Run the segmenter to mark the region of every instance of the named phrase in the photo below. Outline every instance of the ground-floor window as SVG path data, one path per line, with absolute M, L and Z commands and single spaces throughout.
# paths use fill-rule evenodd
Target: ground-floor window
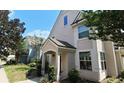
M 80 64 L 80 69 L 88 70 L 92 70 L 91 56 L 90 52 L 89 51 L 87 52 L 79 52 L 79 56 Z
M 106 64 L 105 57 L 105 53 L 104 52 L 100 52 L 100 54 L 101 66 L 102 70 L 106 70 Z

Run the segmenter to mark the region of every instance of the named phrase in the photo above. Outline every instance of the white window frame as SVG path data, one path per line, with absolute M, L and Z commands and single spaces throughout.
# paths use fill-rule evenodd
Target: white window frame
M 101 66 L 101 70 L 105 71 L 106 69 L 106 64 L 105 53 L 102 51 L 100 51 L 100 60 Z M 103 55 L 103 59 L 102 57 Z M 102 54 L 101 55 L 101 53 L 102 53 Z
M 91 52 L 89 51 L 80 51 L 79 54 L 79 60 L 80 66 L 80 70 L 85 70 L 92 71 L 92 65 Z M 80 57 L 80 53 L 85 53 L 88 52 L 90 53 L 90 58 L 86 59 L 86 58 L 81 60 Z M 85 69 L 81 68 L 81 61 L 84 62 L 86 62 L 86 66 Z M 88 69 L 87 61 L 88 63 L 89 61 L 91 65 L 91 69 Z
M 83 25 L 78 25 L 80 26 L 77 26 L 78 37 L 79 41 L 80 39 L 84 39 L 89 38 L 87 36 L 85 37 L 79 38 L 79 34 L 83 32 L 88 31 L 86 30 L 85 30 L 81 32 L 79 32 L 79 27 L 83 27 L 82 26 L 87 28 L 89 27 L 87 27 Z M 90 30 L 88 28 L 88 30 L 89 32 Z

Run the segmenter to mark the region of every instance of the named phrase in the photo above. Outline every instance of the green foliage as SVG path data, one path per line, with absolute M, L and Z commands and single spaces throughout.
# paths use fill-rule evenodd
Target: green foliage
M 122 70 L 121 73 L 121 78 L 123 78 L 124 80 L 124 70 Z
M 30 70 L 28 70 L 27 74 L 26 72 L 26 76 L 29 78 L 32 78 L 37 77 L 37 69 L 35 68 L 30 68 Z
M 17 18 L 13 19 L 9 19 L 9 16 L 8 16 L 10 12 L 11 11 L 5 10 L 0 10 L 0 57 L 4 56 L 8 56 L 11 51 L 13 52 L 16 51 L 18 43 L 22 37 L 23 32 L 24 34 L 25 29 L 24 25 L 26 24 L 23 22 L 19 22 L 21 21 Z
M 45 76 L 41 78 L 40 81 L 42 83 L 48 83 L 49 82 L 48 77 L 49 76 Z
M 91 32 L 90 37 L 90 39 L 100 39 L 106 41 L 108 40 L 111 41 L 115 42 L 117 46 L 124 46 L 124 18 L 123 14 L 124 16 L 124 12 L 122 9 L 121 11 L 117 10 L 98 10 L 94 11 L 90 10 L 86 10 L 88 11 L 83 11 L 82 14 L 83 19 L 85 19 L 82 24 L 87 25 L 85 26 L 90 27 L 93 32 Z
M 111 77 L 107 79 L 107 83 L 113 83 L 116 78 L 115 77 Z
M 107 83 L 118 83 L 122 82 L 122 80 L 118 78 L 113 77 L 109 77 L 108 79 L 107 77 Z
M 39 60 L 36 66 L 37 72 L 38 77 L 39 76 L 41 76 L 41 70 L 42 66 L 41 68 L 41 62 Z
M 20 41 L 18 43 L 17 47 L 17 51 L 18 51 L 20 55 L 27 54 L 28 52 L 27 46 L 26 45 L 26 41 L 25 43 L 24 38 L 20 39 Z
M 75 83 L 76 82 L 79 80 L 79 73 L 76 69 L 72 69 L 68 74 L 68 77 L 70 81 Z
M 55 67 L 51 65 L 49 65 L 48 72 L 48 78 L 49 82 L 54 82 L 56 80 Z
M 31 68 L 35 68 L 36 67 L 36 63 L 34 62 L 32 62 L 28 64 Z
M 34 59 L 32 60 L 31 61 L 28 65 L 31 67 L 31 72 L 30 70 L 28 75 L 32 75 L 29 73 L 34 72 L 34 71 L 32 70 L 36 70 L 35 73 L 36 71 L 37 76 L 41 76 L 41 64 L 40 60 Z
M 7 64 L 5 65 L 12 65 L 16 64 L 16 63 L 15 59 L 11 59 L 5 63 Z

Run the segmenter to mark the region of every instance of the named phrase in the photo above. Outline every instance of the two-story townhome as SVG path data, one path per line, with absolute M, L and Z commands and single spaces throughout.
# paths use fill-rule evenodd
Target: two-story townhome
M 109 41 L 93 40 L 89 40 L 88 35 L 89 37 L 90 30 L 89 28 L 83 25 L 82 24 L 83 18 L 82 20 L 81 11 L 75 10 L 66 10 L 60 12 L 47 40 L 45 41 L 43 46 L 42 49 L 42 73 L 45 74 L 46 72 L 46 64 L 47 62 L 50 64 L 54 65 L 56 70 L 56 77 L 57 81 L 64 79 L 68 77 L 68 72 L 73 68 L 77 69 L 79 72 L 81 78 L 99 82 L 106 78 L 108 76 L 112 76 L 117 77 L 120 73 L 124 66 L 124 49 L 122 48 L 115 49 L 114 44 L 113 42 Z

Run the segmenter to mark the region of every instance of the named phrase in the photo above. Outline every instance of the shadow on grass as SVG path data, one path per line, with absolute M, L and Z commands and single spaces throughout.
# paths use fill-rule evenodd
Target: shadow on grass
M 23 71 L 27 70 L 28 72 L 29 68 L 25 67 L 18 67 L 20 68 L 15 68 L 15 70 L 19 71 Z
M 41 75 L 41 73 L 40 75 L 37 69 L 31 69 L 29 70 L 28 70 L 26 74 L 26 78 L 30 80 L 35 82 L 40 83 Z

